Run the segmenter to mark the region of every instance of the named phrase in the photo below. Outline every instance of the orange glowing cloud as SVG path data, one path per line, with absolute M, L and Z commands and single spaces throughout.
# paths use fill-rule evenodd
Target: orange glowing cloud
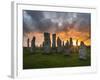
M 83 42 L 87 45 L 90 45 L 91 43 L 90 39 L 90 35 L 89 32 L 81 32 L 74 29 L 70 29 L 69 31 L 65 31 L 59 32 L 56 33 L 56 38 L 59 37 L 60 37 L 61 40 L 65 42 L 68 40 L 70 39 L 68 38 L 73 38 L 73 42 L 76 42 L 74 41 L 78 40 L 80 44 L 80 41 L 85 41 Z M 25 35 L 28 36 L 24 38 L 23 45 L 26 46 L 27 46 L 27 41 L 28 37 L 30 40 L 30 44 L 31 46 L 31 41 L 34 35 L 36 38 L 36 44 L 35 42 L 36 46 L 39 46 L 43 44 L 44 38 L 44 34 L 39 32 L 30 32 Z M 52 44 L 52 33 L 50 33 L 51 42 Z
M 89 32 L 81 32 L 74 29 L 70 29 L 69 31 L 58 32 L 57 35 L 57 36 L 61 37 L 59 38 L 66 42 L 68 40 L 70 39 L 68 38 L 73 38 L 73 40 L 78 40 L 80 42 L 81 41 L 85 41 L 83 42 L 87 45 L 90 45 L 90 36 Z

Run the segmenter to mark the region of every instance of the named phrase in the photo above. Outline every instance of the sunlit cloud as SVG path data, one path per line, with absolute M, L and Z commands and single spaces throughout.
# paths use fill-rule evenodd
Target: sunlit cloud
M 24 47 L 26 44 L 26 40 L 29 38 L 31 42 L 32 37 L 35 36 L 36 38 L 36 45 L 38 46 L 42 44 L 44 39 L 43 34 L 44 32 L 48 32 L 52 34 L 52 33 L 56 33 L 57 37 L 59 36 L 60 37 L 62 41 L 66 42 L 66 40 L 67 40 L 71 37 L 72 37 L 74 41 L 75 40 L 83 41 L 86 43 L 84 44 L 90 45 L 91 40 L 90 39 L 91 35 L 90 37 L 91 31 L 90 32 L 91 28 L 91 14 L 89 13 L 84 13 L 68 12 L 61 12 L 45 11 L 35 11 L 27 10 L 23 10 L 23 35 L 24 33 L 23 37 L 23 39 L 24 37 L 23 42 Z

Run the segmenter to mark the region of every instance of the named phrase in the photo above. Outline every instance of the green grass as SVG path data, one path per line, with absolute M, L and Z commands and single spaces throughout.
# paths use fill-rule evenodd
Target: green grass
M 73 67 L 86 66 L 90 66 L 91 64 L 90 53 L 90 49 L 88 49 L 88 56 L 86 60 L 80 60 L 78 54 L 79 53 L 72 53 L 72 55 L 70 56 L 64 56 L 64 54 L 63 53 L 59 54 L 55 53 L 49 54 L 51 55 L 41 54 L 44 53 L 40 50 L 37 50 L 35 54 L 32 53 L 32 55 L 28 50 L 24 49 L 23 56 L 23 68 L 25 69 L 29 69 L 44 68 L 48 68 L 63 67 Z

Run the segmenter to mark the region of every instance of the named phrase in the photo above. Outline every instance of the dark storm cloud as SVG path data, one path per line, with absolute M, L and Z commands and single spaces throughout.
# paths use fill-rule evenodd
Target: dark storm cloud
M 37 31 L 42 32 L 46 31 L 49 32 L 53 32 L 64 31 L 64 30 L 66 31 L 70 28 L 74 28 L 80 31 L 89 31 L 90 27 L 91 15 L 88 13 L 81 13 L 65 12 L 56 12 L 42 11 L 38 11 L 24 10 L 23 13 L 23 26 L 24 32 L 28 32 Z
M 43 12 L 39 11 L 24 11 L 23 14 L 24 15 L 23 20 L 23 24 L 24 32 L 28 32 L 37 31 L 42 32 L 47 31 L 51 32 L 50 31 L 54 24 L 52 23 L 51 19 L 45 19 L 44 14 L 43 16 Z
M 77 22 L 78 22 L 79 26 L 78 26 L 78 29 L 79 31 L 86 31 L 86 32 L 89 32 L 90 31 L 90 26 L 91 26 L 91 14 L 88 13 L 84 13 L 82 14 L 82 13 L 78 13 L 78 21 Z M 79 22 L 78 22 L 79 21 Z

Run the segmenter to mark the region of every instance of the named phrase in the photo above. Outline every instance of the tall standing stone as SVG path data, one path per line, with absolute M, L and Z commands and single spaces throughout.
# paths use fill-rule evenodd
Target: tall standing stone
M 52 34 L 52 48 L 56 48 L 56 34 Z
M 56 53 L 57 52 L 56 43 L 56 34 L 52 34 L 52 51 L 51 49 L 52 53 Z
M 85 60 L 86 58 L 87 50 L 86 52 L 86 47 L 84 43 L 85 42 L 81 42 L 79 50 L 79 58 Z
M 66 46 L 64 44 L 64 40 L 62 46 L 62 47 Z
M 31 42 L 31 52 L 35 52 L 35 42 L 36 38 L 34 36 Z
M 69 41 L 67 39 L 65 46 L 66 47 L 70 46 L 69 45 Z
M 62 50 L 62 43 L 61 45 L 62 42 L 58 36 L 57 41 L 57 52 L 61 52 Z
M 78 46 L 78 40 L 76 40 L 76 46 Z
M 71 37 L 69 41 L 70 45 L 69 44 L 70 53 L 72 53 L 74 51 L 73 46 L 73 39 Z
M 61 47 L 61 41 L 59 37 L 57 39 L 57 46 L 60 47 Z
M 72 48 L 73 45 L 73 41 L 71 37 L 70 39 L 70 45 Z
M 71 53 L 70 48 L 70 44 L 68 40 L 67 39 L 66 44 L 64 48 L 64 54 L 65 56 L 69 56 Z
M 76 52 L 78 52 L 78 47 L 79 49 L 78 42 L 80 41 L 76 40 Z
M 51 43 L 50 37 L 50 33 L 45 32 L 44 35 L 44 44 L 43 42 L 44 46 L 44 51 L 46 54 L 50 53 Z
M 29 48 L 29 37 L 27 40 L 27 48 Z

